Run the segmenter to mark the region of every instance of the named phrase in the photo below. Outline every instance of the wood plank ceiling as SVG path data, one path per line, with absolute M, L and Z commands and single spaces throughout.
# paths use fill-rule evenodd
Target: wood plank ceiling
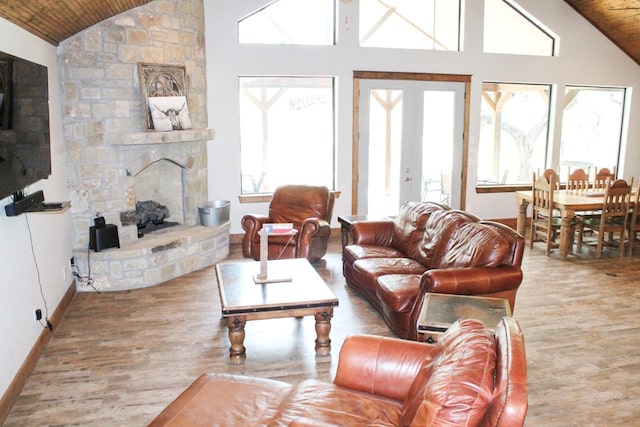
M 146 3 L 152 0 L 69 0 L 63 1 L 41 0 L 0 0 L 0 16 L 55 45 L 75 34 L 103 20 Z M 640 65 L 640 0 L 564 0 L 573 8 L 603 33 L 635 61 Z
M 0 0 L 0 16 L 54 45 L 58 45 L 62 41 L 101 21 L 149 2 L 150 0 L 67 0 L 63 1 L 43 0 Z
M 597 28 L 624 52 L 640 65 L 640 1 L 636 0 L 564 0 L 574 9 L 593 25 Z

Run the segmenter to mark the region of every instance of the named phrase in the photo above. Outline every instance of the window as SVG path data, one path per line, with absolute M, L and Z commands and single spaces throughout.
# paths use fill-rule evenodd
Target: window
M 371 47 L 459 51 L 460 29 L 460 1 L 448 0 L 359 0 L 359 28 L 360 46 Z
M 534 22 L 534 19 L 512 1 L 504 0 L 485 0 L 484 51 L 490 53 L 550 56 L 554 55 L 556 37 L 552 35 L 549 30 L 543 29 L 541 24 Z
M 561 177 L 566 177 L 568 173 L 568 168 L 581 168 L 606 167 L 610 169 L 618 165 L 624 112 L 625 88 L 610 88 L 567 86 L 565 90 L 565 105 L 563 109 L 561 145 L 560 156 Z
M 478 164 L 478 185 L 531 183 L 531 172 L 545 165 L 550 106 L 550 85 L 490 83 L 484 82 L 483 86 L 481 110 L 481 119 Z
M 238 21 L 239 43 L 318 45 L 333 45 L 335 40 L 335 0 L 277 0 Z
M 278 185 L 288 184 L 324 185 L 333 190 L 334 184 L 334 79 L 330 77 L 239 77 L 240 112 L 242 195 L 273 192 Z

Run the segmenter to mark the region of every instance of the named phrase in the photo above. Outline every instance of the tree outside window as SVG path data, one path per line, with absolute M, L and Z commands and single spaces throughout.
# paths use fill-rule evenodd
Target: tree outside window
M 567 176 L 570 169 L 580 168 L 587 169 L 593 172 L 597 168 L 606 167 L 610 169 L 618 164 L 622 132 L 622 126 L 624 113 L 625 88 L 584 87 L 567 86 L 565 90 L 565 98 L 562 121 L 562 131 L 560 157 L 560 168 L 561 178 Z
M 540 168 L 544 169 L 546 162 L 551 87 L 546 85 L 514 84 L 483 82 L 480 135 L 478 158 L 478 185 L 518 184 L 531 182 L 532 172 Z

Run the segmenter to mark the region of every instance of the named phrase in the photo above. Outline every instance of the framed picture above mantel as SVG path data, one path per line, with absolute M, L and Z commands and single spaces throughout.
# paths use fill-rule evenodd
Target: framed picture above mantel
M 144 111 L 146 111 L 146 116 L 145 125 L 147 130 L 154 130 L 154 125 L 149 98 L 168 97 L 183 97 L 187 100 L 187 81 L 186 70 L 184 66 L 169 65 L 163 64 L 139 63 L 138 65 L 142 99 Z M 185 112 L 189 110 L 185 107 Z

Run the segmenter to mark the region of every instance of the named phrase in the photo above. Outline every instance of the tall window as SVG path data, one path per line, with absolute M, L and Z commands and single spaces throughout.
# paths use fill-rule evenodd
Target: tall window
M 335 41 L 335 0 L 276 0 L 238 21 L 238 35 L 240 43 L 273 44 L 324 45 L 332 45 Z
M 567 86 L 565 92 L 565 105 L 563 109 L 560 159 L 561 177 L 567 176 L 566 168 L 574 168 L 612 167 L 618 165 L 624 112 L 625 88 L 611 88 Z
M 555 54 L 556 37 L 551 34 L 549 30 L 544 28 L 512 0 L 485 0 L 484 51 L 490 53 L 551 56 Z
M 459 0 L 359 0 L 359 10 L 360 46 L 370 47 L 420 49 L 455 51 L 459 50 L 461 9 Z
M 324 185 L 333 190 L 334 184 L 334 79 L 330 77 L 240 77 L 239 81 L 240 109 L 242 194 L 249 194 L 273 192 L 278 185 L 288 184 Z
M 541 85 L 490 83 L 484 82 L 483 86 L 481 110 L 481 122 L 478 161 L 478 185 L 530 183 L 532 170 L 545 165 L 550 106 L 550 85 Z

